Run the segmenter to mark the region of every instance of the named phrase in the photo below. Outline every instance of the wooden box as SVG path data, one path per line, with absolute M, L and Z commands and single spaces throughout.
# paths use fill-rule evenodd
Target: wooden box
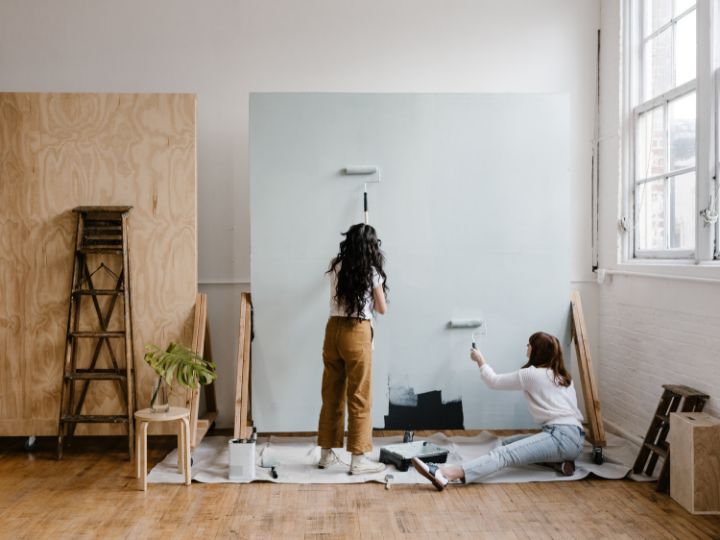
M 670 493 L 672 498 L 692 514 L 720 514 L 720 419 L 713 417 L 706 413 L 697 412 L 689 413 L 671 413 L 670 418 Z

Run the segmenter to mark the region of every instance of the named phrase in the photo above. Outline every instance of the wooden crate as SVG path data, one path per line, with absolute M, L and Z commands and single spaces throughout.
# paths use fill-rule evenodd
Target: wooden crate
M 720 420 L 700 411 L 690 413 L 671 413 L 670 418 L 670 493 L 672 498 L 693 514 L 720 514 Z

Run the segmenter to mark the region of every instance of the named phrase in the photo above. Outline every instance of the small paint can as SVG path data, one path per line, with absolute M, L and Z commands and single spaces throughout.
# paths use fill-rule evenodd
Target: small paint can
M 255 477 L 256 451 L 256 444 L 255 439 L 232 439 L 228 441 L 229 459 L 229 469 L 228 478 L 232 481 L 252 481 Z

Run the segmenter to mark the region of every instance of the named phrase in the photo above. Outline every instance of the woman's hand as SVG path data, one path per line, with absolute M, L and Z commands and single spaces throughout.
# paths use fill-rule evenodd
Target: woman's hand
M 472 348 L 470 352 L 470 354 L 471 360 L 477 363 L 479 367 L 481 367 L 487 363 L 484 357 L 480 351 L 478 349 Z

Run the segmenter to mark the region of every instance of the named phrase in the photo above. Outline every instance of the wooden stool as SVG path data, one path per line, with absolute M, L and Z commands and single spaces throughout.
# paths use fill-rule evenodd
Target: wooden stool
M 137 451 L 136 456 L 136 475 L 139 479 L 142 472 L 143 484 L 143 491 L 147 490 L 147 438 L 148 424 L 152 422 L 178 422 L 178 471 L 185 474 L 185 484 L 190 486 L 191 480 L 190 447 L 189 426 L 189 410 L 181 407 L 170 407 L 168 411 L 163 413 L 153 412 L 149 408 L 136 411 L 134 415 L 137 423 L 136 430 Z

